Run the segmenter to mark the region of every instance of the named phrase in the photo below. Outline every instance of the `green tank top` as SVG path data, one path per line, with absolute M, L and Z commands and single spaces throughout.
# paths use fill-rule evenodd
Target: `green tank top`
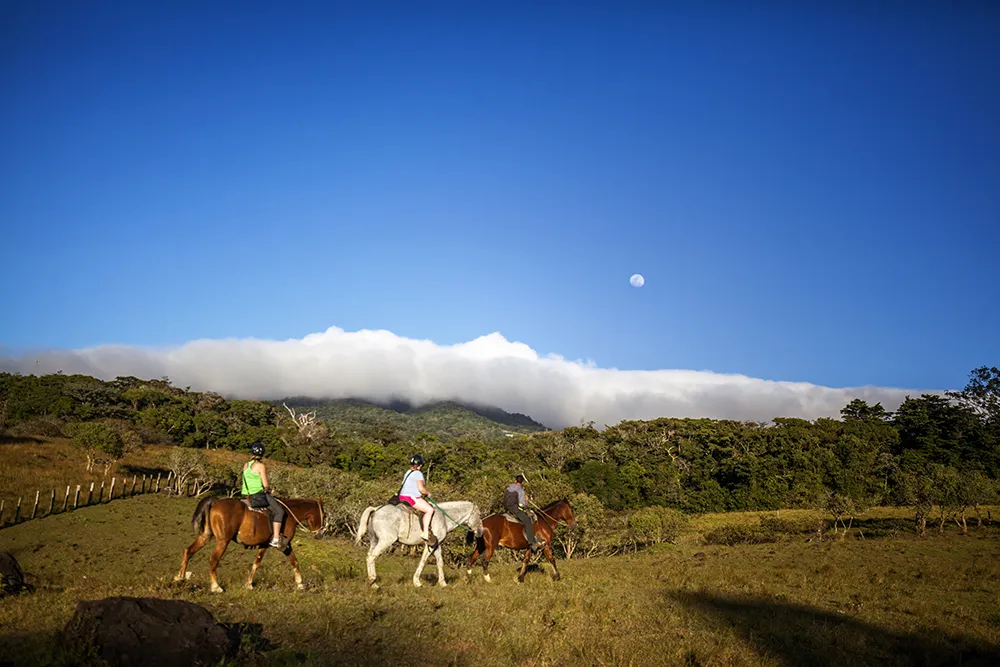
M 257 473 L 253 472 L 250 467 L 255 460 L 251 460 L 244 466 L 242 480 L 242 494 L 248 496 L 263 491 L 263 485 L 261 476 Z

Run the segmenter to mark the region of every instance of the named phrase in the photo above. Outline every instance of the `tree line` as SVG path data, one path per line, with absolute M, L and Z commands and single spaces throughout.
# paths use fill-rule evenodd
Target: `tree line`
M 768 422 L 678 418 L 624 421 L 598 430 L 592 425 L 495 437 L 404 433 L 377 419 L 367 424 L 363 416 L 348 424 L 323 421 L 278 401 L 228 400 L 217 394 L 173 387 L 168 378 L 148 380 L 124 376 L 108 382 L 81 375 L 0 375 L 0 430 L 34 435 L 69 436 L 88 453 L 88 465 L 109 465 L 140 444 L 172 444 L 190 450 L 213 448 L 247 451 L 254 440 L 266 443 L 269 457 L 315 470 L 310 483 L 329 489 L 334 479 L 345 498 L 353 487 L 393 491 L 410 455 L 418 450 L 426 459 L 429 483 L 476 500 L 486 508 L 495 507 L 511 476 L 526 473 L 539 500 L 571 495 L 598 510 L 627 511 L 661 507 L 686 513 L 793 508 L 823 508 L 843 528 L 868 507 L 887 504 L 913 507 L 920 531 L 932 517 L 966 524 L 966 516 L 997 500 L 997 481 L 1000 476 L 1000 369 L 985 366 L 973 370 L 963 391 L 907 397 L 893 413 L 858 398 L 844 406 L 839 419 L 806 420 L 779 416 Z

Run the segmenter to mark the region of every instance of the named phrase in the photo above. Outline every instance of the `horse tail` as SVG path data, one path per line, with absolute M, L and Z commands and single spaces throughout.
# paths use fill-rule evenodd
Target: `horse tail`
M 370 506 L 366 508 L 361 516 L 355 540 L 355 543 L 359 545 L 362 539 L 367 532 L 369 520 L 371 515 L 377 508 L 377 507 Z
M 195 510 L 192 516 L 192 527 L 195 534 L 198 535 L 203 533 L 207 534 L 211 533 L 211 525 L 208 519 L 210 509 L 217 499 L 208 495 L 200 501 Z

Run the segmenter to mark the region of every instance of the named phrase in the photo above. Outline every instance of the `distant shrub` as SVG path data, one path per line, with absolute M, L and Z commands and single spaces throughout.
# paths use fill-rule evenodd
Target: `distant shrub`
M 716 544 L 728 546 L 732 546 L 738 544 L 757 544 L 766 541 L 762 532 L 758 526 L 747 524 L 732 524 L 721 526 L 704 535 L 704 540 L 706 544 Z
M 33 417 L 16 424 L 9 428 L 10 435 L 16 437 L 38 436 L 45 437 L 65 437 L 64 426 L 65 428 L 65 422 L 57 417 L 49 415 Z
M 656 506 L 641 509 L 629 515 L 627 522 L 630 538 L 637 544 L 645 546 L 667 542 L 674 543 L 688 524 L 687 518 L 677 510 Z

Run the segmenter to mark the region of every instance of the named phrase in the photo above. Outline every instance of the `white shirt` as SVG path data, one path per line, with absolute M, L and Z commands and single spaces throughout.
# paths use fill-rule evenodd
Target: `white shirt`
M 417 484 L 418 480 L 423 482 L 424 478 L 420 470 L 414 470 L 406 472 L 405 476 L 405 481 L 399 494 L 401 496 L 407 496 L 415 499 L 421 497 L 421 495 Z

